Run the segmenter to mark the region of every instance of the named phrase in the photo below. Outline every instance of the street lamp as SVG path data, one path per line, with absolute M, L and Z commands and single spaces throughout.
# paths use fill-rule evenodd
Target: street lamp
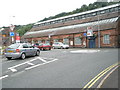
M 99 23 L 100 19 L 99 18 L 99 14 L 98 16 L 98 48 L 100 48 L 100 27 Z

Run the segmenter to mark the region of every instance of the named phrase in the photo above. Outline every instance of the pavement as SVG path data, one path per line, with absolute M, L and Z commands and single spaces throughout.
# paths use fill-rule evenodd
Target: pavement
M 106 78 L 101 86 L 101 88 L 109 88 L 115 90 L 120 90 L 120 86 L 119 83 L 120 77 L 119 76 L 120 74 L 119 69 L 120 71 L 120 66 L 116 69 Z

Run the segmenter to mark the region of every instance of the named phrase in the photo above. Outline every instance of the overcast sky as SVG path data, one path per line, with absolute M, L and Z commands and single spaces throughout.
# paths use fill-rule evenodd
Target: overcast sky
M 46 17 L 53 16 L 62 12 L 67 12 L 75 10 L 76 8 L 80 8 L 83 4 L 86 4 L 87 5 L 96 1 L 98 0 L 0 0 L 0 27 L 5 26 L 9 26 L 10 24 L 19 25 L 25 25 L 30 23 L 34 23 L 45 18 Z

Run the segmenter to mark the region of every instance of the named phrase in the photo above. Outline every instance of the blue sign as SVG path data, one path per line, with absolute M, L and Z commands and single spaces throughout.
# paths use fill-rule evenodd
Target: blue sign
M 86 36 L 88 34 L 84 33 L 83 35 Z
M 10 36 L 14 36 L 14 32 L 10 32 Z

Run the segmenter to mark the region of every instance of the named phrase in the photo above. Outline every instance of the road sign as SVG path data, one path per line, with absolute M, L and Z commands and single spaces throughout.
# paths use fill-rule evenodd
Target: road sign
M 10 36 L 14 36 L 14 32 L 10 32 Z
M 86 36 L 88 34 L 84 33 L 83 35 Z
M 16 36 L 16 43 L 19 43 L 20 41 L 20 36 Z

